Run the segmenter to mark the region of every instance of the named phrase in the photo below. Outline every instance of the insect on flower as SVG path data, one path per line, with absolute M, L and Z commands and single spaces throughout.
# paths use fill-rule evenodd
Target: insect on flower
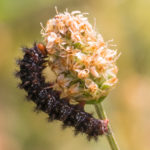
M 96 119 L 90 114 L 85 112 L 83 108 L 79 105 L 74 105 L 70 104 L 67 98 L 62 99 L 60 98 L 60 94 L 59 92 L 52 89 L 53 88 L 53 84 L 51 83 L 45 82 L 45 78 L 42 73 L 43 70 L 48 62 L 47 59 L 47 53 L 45 53 L 45 48 L 43 44 L 39 43 L 34 45 L 32 48 L 23 48 L 24 54 L 23 58 L 18 60 L 18 65 L 20 69 L 16 74 L 16 76 L 20 78 L 21 82 L 19 85 L 20 88 L 25 90 L 27 93 L 27 97 L 28 99 L 33 101 L 36 105 L 36 110 L 40 110 L 48 114 L 49 118 L 49 120 L 59 120 L 63 122 L 63 127 L 69 127 L 71 126 L 75 128 L 75 133 L 83 133 L 87 134 L 89 139 L 93 138 L 97 139 L 98 135 L 102 135 L 106 133 L 107 133 L 108 129 L 107 126 L 108 122 L 107 118 L 106 120 L 100 120 Z M 70 88 L 72 88 L 70 92 L 72 93 L 76 92 L 78 87 L 74 85 Z M 57 78 L 61 80 L 61 79 L 65 80 L 67 79 L 62 75 Z M 69 80 L 68 80 L 64 82 L 66 87 L 67 85 Z
M 45 44 L 39 43 L 35 43 L 32 48 L 23 48 L 24 55 L 22 59 L 18 60 L 18 65 L 20 70 L 15 75 L 20 78 L 21 82 L 18 86 L 27 92 L 27 98 L 36 104 L 36 110 L 41 110 L 49 115 L 49 120 L 58 120 L 63 122 L 63 127 L 71 126 L 75 128 L 75 134 L 79 133 L 83 133 L 87 134 L 89 139 L 93 138 L 97 139 L 98 135 L 102 135 L 109 132 L 108 120 L 107 117 L 102 116 L 102 120 L 95 119 L 90 113 L 85 112 L 84 107 L 86 103 L 91 104 L 98 103 L 107 96 L 110 90 L 115 86 L 118 81 L 117 76 L 118 69 L 116 63 L 116 61 L 120 55 L 118 55 L 116 50 L 109 48 L 109 42 L 104 42 L 101 34 L 97 33 L 83 13 L 79 11 L 74 11 L 70 13 L 67 10 L 63 13 L 59 13 L 56 9 L 56 14 L 54 18 L 48 20 L 45 27 L 41 24 L 42 28 L 41 33 L 44 39 Z M 51 83 L 46 81 L 43 71 L 47 66 L 56 74 L 56 79 Z M 75 103 L 71 103 L 72 99 Z M 109 139 L 113 136 L 109 137 Z

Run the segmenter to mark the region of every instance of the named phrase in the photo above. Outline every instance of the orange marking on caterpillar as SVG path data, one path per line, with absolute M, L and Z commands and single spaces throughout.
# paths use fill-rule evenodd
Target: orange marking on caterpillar
M 40 50 L 43 55 L 47 55 L 45 54 L 47 53 L 45 45 L 41 43 L 38 43 L 37 46 L 39 50 Z

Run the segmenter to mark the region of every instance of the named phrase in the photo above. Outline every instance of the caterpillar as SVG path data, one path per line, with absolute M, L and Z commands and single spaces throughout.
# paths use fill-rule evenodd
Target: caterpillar
M 16 77 L 20 78 L 21 82 L 19 85 L 19 88 L 24 89 L 27 93 L 27 99 L 28 99 L 32 101 L 36 104 L 36 110 L 40 110 L 48 114 L 49 118 L 49 120 L 53 121 L 54 120 L 58 120 L 63 122 L 63 127 L 74 127 L 75 129 L 75 134 L 82 133 L 88 134 L 87 135 L 88 139 L 94 138 L 96 140 L 98 137 L 98 135 L 102 135 L 107 133 L 108 131 L 107 124 L 108 126 L 108 120 L 100 120 L 96 119 L 90 114 L 84 111 L 84 108 L 79 104 L 74 105 L 69 103 L 69 99 L 67 98 L 60 98 L 60 92 L 57 91 L 52 89 L 52 83 L 47 82 L 46 83 L 45 78 L 42 74 L 43 70 L 46 68 L 47 62 L 47 55 L 46 51 L 45 46 L 35 43 L 34 44 L 32 48 L 28 48 L 26 47 L 22 48 L 24 55 L 22 59 L 18 59 L 17 62 L 18 67 L 19 65 L 19 69 L 20 70 L 16 71 Z

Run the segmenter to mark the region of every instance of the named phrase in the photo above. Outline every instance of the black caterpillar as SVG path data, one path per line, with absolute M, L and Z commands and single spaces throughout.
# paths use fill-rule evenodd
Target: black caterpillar
M 107 126 L 108 122 L 105 120 L 100 120 L 96 119 L 90 114 L 84 111 L 83 107 L 79 104 L 76 105 L 70 104 L 68 99 L 66 98 L 60 99 L 60 94 L 58 91 L 54 91 L 51 87 L 52 83 L 46 83 L 45 80 L 44 76 L 42 76 L 42 72 L 46 67 L 47 59 L 46 50 L 44 50 L 43 45 L 39 44 L 39 45 L 35 43 L 33 47 L 31 48 L 23 48 L 24 55 L 22 59 L 17 60 L 20 70 L 16 72 L 16 76 L 20 78 L 21 79 L 21 83 L 19 85 L 20 88 L 25 90 L 27 93 L 27 99 L 29 99 L 36 103 L 36 110 L 41 110 L 49 115 L 49 119 L 52 121 L 53 120 L 59 120 L 63 122 L 63 127 L 71 126 L 75 128 L 75 134 L 81 133 L 85 133 L 87 134 L 89 139 L 93 138 L 97 139 L 98 135 L 102 135 L 108 132 Z

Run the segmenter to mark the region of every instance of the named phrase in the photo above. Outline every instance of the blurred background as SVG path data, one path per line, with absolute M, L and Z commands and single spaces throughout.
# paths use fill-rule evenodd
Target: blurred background
M 85 135 L 79 135 L 75 137 L 71 128 L 64 130 L 61 129 L 61 122 L 47 123 L 47 114 L 33 112 L 35 105 L 31 102 L 25 102 L 25 92 L 18 89 L 16 84 L 20 81 L 13 76 L 14 70 L 17 69 L 15 62 L 15 59 L 22 56 L 21 50 L 20 46 L 31 46 L 34 41 L 42 41 L 40 33 L 40 23 L 41 21 L 44 25 L 48 19 L 53 17 L 56 13 L 54 7 L 57 6 L 60 13 L 68 7 L 69 11 L 76 10 L 80 10 L 83 12 L 89 12 L 89 19 L 92 25 L 94 22 L 94 18 L 96 18 L 96 25 L 97 31 L 101 33 L 106 41 L 113 39 L 115 44 L 117 44 L 117 48 L 122 54 L 118 61 L 119 71 L 118 77 L 119 79 L 119 83 L 104 102 L 104 104 L 117 139 L 120 146 L 121 150 L 150 150 L 150 65 L 150 0 L 68 0 L 0 0 L 0 150 L 83 150 L 108 150 L 110 149 L 106 139 L 104 136 L 99 138 L 98 142 L 92 141 L 88 142 Z M 89 112 L 94 112 L 94 106 L 90 106 L 85 109 Z

